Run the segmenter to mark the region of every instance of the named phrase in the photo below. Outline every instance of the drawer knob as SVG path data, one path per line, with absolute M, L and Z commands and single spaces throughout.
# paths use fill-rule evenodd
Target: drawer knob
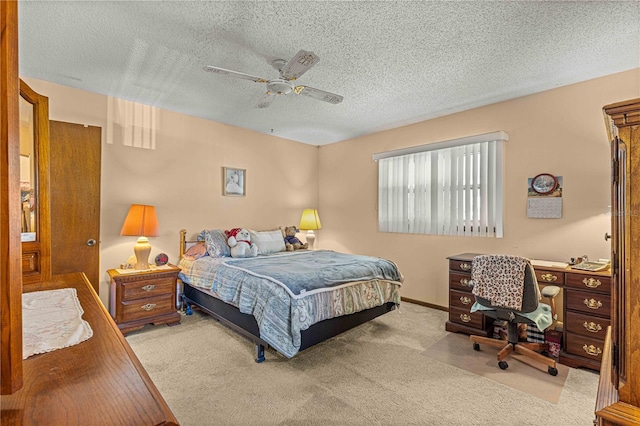
M 465 305 L 467 305 L 471 303 L 472 302 L 471 298 L 464 296 L 462 296 L 458 299 Z
M 592 299 L 589 300 L 585 298 L 583 302 L 588 308 L 596 310 L 602 307 L 602 303 L 592 298 Z
M 602 326 L 593 322 L 587 323 L 586 320 L 583 324 L 583 327 L 588 331 L 593 333 L 597 333 L 601 331 L 602 330 Z
M 548 274 L 542 274 L 541 277 L 542 280 L 548 282 L 553 282 L 557 281 L 558 277 L 557 276 L 550 273 L 546 273 Z
M 463 286 L 469 287 L 469 281 L 471 280 L 464 278 L 460 280 L 460 284 Z
M 603 351 L 599 348 L 593 345 L 585 345 L 587 344 L 583 345 L 583 349 L 588 355 L 595 356 L 599 356 L 602 352 Z
M 460 265 L 460 269 L 464 271 L 468 271 L 472 269 L 472 265 L 467 263 L 461 263 Z
M 146 311 L 149 311 L 155 308 L 156 304 L 150 303 L 148 304 L 142 305 L 141 308 Z
M 150 285 L 146 285 L 141 288 L 145 291 L 149 291 L 153 290 L 156 286 L 152 284 L 148 284 Z
M 588 278 L 584 278 L 582 282 L 586 285 L 585 286 L 593 289 L 598 287 L 601 285 L 601 281 L 592 277 Z
M 467 314 L 460 314 L 460 317 L 461 321 L 467 323 L 471 321 L 471 316 Z

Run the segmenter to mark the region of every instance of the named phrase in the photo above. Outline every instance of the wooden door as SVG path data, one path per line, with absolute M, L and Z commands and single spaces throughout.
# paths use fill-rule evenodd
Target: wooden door
M 50 134 L 51 178 L 50 182 L 51 224 L 51 266 L 52 274 L 63 274 L 83 271 L 99 295 L 100 191 L 101 153 L 101 128 L 62 122 L 50 121 Z

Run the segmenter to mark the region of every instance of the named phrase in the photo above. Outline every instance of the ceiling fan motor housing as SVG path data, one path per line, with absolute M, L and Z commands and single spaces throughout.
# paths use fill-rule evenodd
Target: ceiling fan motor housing
M 282 79 L 276 79 L 268 81 L 267 88 L 269 92 L 280 95 L 286 95 L 292 92 L 294 88 L 293 83 L 289 81 Z

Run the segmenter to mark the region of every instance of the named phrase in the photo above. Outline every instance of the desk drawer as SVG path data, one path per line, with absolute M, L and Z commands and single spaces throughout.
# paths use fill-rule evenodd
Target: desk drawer
M 133 301 L 122 302 L 123 314 L 123 321 L 131 321 L 139 319 L 156 317 L 164 314 L 176 312 L 173 294 L 167 294 L 156 297 L 132 300 Z
M 601 361 L 604 348 L 604 340 L 600 339 L 591 338 L 567 332 L 566 334 L 566 352 L 592 360 L 597 361 Z
M 607 328 L 611 322 L 609 319 L 601 318 L 596 316 L 583 314 L 576 312 L 567 312 L 564 326 L 568 332 L 578 334 L 592 338 L 604 340 Z
M 470 273 L 472 268 L 472 262 L 470 261 L 458 260 L 453 260 L 453 259 L 449 261 L 449 269 L 452 271 L 458 271 L 463 272 Z
M 540 268 L 534 268 L 537 280 L 542 283 L 549 284 L 558 285 L 562 285 L 565 280 L 565 274 L 566 273 L 552 270 L 547 270 Z
M 469 274 L 450 272 L 450 289 L 455 289 L 464 291 L 469 292 L 471 291 L 471 287 L 469 285 L 471 278 Z
M 176 280 L 173 275 L 168 277 L 158 278 L 154 277 L 146 280 L 140 280 L 123 283 L 123 295 L 122 300 L 125 301 L 141 298 L 153 297 L 166 294 L 171 294 L 176 291 Z
M 566 311 L 573 310 L 585 313 L 589 315 L 596 315 L 610 318 L 611 308 L 611 299 L 609 295 L 595 293 L 591 292 L 571 290 L 567 289 L 566 292 Z
M 468 312 L 475 301 L 475 298 L 473 294 L 469 292 L 458 291 L 454 290 L 450 290 L 450 298 L 449 303 L 450 307 L 455 307 L 464 309 Z
M 611 293 L 611 277 L 606 276 L 582 275 L 569 273 L 567 274 L 566 287 L 569 287 L 581 290 L 594 291 L 609 294 Z
M 479 329 L 483 329 L 483 315 L 479 313 L 470 313 L 468 308 L 464 308 L 450 307 L 449 312 L 449 320 L 456 323 L 465 325 Z

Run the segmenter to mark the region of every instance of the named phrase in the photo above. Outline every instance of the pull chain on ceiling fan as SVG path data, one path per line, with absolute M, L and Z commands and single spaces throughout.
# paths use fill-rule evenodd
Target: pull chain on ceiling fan
M 302 85 L 296 86 L 292 82 L 296 80 L 312 67 L 319 62 L 320 58 L 312 52 L 301 50 L 289 61 L 281 59 L 276 59 L 271 63 L 274 68 L 279 71 L 279 78 L 269 80 L 243 73 L 213 66 L 206 66 L 203 70 L 220 75 L 225 75 L 237 78 L 253 81 L 259 83 L 266 83 L 267 87 L 267 91 L 255 106 L 258 108 L 267 108 L 278 95 L 288 95 L 292 93 L 306 96 L 326 102 L 336 104 L 342 102 L 343 96 L 307 86 Z

